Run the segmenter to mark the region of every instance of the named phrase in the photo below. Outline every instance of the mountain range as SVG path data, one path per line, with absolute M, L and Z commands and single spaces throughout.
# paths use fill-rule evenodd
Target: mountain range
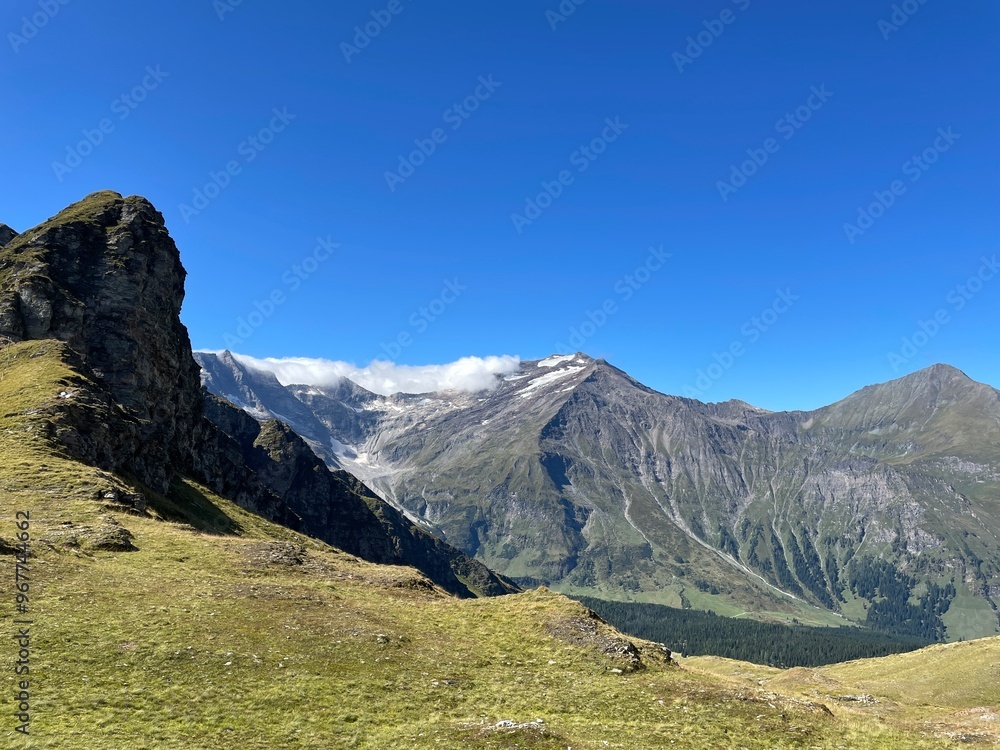
M 772 413 L 739 401 L 711 404 L 658 393 L 604 361 L 578 353 L 525 362 L 486 391 L 376 395 L 345 378 L 330 386 L 280 383 L 273 374 L 230 352 L 196 354 L 206 388 L 258 418 L 287 422 L 331 466 L 350 472 L 417 524 L 522 585 L 545 584 L 564 592 L 822 624 L 857 622 L 901 635 L 953 640 L 1000 633 L 997 605 L 1000 587 L 1000 392 L 947 365 L 937 365 L 891 382 L 867 387 L 839 402 L 814 411 Z

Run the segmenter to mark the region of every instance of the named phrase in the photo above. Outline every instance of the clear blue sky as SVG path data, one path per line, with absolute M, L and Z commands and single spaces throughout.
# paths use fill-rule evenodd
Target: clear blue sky
M 891 2 L 675 2 L 586 0 L 563 20 L 545 13 L 559 3 L 445 3 L 428 0 L 342 0 L 332 3 L 188 0 L 159 4 L 72 0 L 10 0 L 0 13 L 0 169 L 3 179 L 0 219 L 22 231 L 97 188 L 146 195 L 163 212 L 189 271 L 184 318 L 197 348 L 218 349 L 274 290 L 282 302 L 232 349 L 260 357 L 309 356 L 364 363 L 397 349 L 400 364 L 444 363 L 469 355 L 547 356 L 563 344 L 607 359 L 656 389 L 679 394 L 736 341 L 740 355 L 709 373 L 703 400 L 740 398 L 771 409 L 818 407 L 865 385 L 944 361 L 1000 387 L 1000 276 L 957 292 L 1000 248 L 1000 7 L 991 0 L 910 0 L 911 15 L 894 19 Z M 863 234 L 844 231 L 877 190 L 891 203 Z M 195 209 L 194 192 L 231 163 L 236 173 L 208 204 Z M 558 194 L 531 223 L 513 219 L 545 182 Z M 737 189 L 719 188 L 752 155 L 765 162 Z M 941 312 L 943 325 L 906 352 L 901 342 Z M 355 26 L 380 26 L 372 14 L 392 21 L 354 51 Z M 435 151 L 412 170 L 397 171 L 419 141 Z M 320 236 L 340 245 L 324 261 L 310 261 Z M 611 311 L 600 326 L 586 323 L 609 299 Z M 106 131 L 93 149 L 77 144 L 103 125 Z M 765 313 L 787 289 L 796 299 Z M 649 248 L 661 246 L 672 257 L 651 260 Z

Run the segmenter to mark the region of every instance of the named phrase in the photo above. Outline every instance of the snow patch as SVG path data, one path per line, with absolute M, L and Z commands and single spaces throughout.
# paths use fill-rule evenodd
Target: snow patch
M 330 448 L 334 455 L 351 460 L 360 460 L 356 449 L 352 446 L 344 444 L 335 438 L 331 438 L 330 443 Z
M 529 398 L 539 389 L 554 382 L 584 370 L 584 366 L 575 366 L 562 369 L 556 370 L 536 378 L 519 393 L 521 398 Z
M 266 421 L 274 418 L 272 414 L 265 409 L 250 406 L 243 404 L 236 404 L 239 406 L 248 414 L 255 419 L 259 421 Z
M 571 361 L 575 359 L 575 355 L 554 355 L 537 363 L 537 367 L 542 368 L 547 368 L 554 367 L 565 362 Z

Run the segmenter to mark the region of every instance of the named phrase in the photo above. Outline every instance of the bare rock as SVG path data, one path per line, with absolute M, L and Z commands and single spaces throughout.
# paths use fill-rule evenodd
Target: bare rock
M 7 245 L 10 241 L 16 237 L 18 233 L 6 224 L 0 223 L 0 247 Z
M 611 659 L 616 665 L 615 669 L 625 672 L 636 671 L 644 667 L 640 653 L 633 642 L 622 637 L 595 614 L 588 611 L 588 614 L 558 620 L 549 624 L 548 630 L 551 635 L 565 642 L 578 646 L 596 649 Z

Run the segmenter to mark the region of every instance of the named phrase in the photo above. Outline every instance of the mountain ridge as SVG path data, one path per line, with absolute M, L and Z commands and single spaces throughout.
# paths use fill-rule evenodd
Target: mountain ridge
M 537 359 L 518 360 L 522 365 L 538 363 L 567 357 L 580 359 L 598 366 L 607 367 L 623 376 L 640 388 L 661 395 L 690 401 L 707 406 L 731 406 L 768 414 L 795 414 L 815 412 L 835 405 L 856 395 L 896 383 L 921 382 L 936 377 L 945 376 L 979 386 L 984 386 L 1000 393 L 996 387 L 975 380 L 958 367 L 945 363 L 934 363 L 913 372 L 887 380 L 863 386 L 828 405 L 807 409 L 794 408 L 774 410 L 761 407 L 736 397 L 723 401 L 702 401 L 690 397 L 658 390 L 639 381 L 604 358 L 595 358 L 581 351 L 570 355 L 553 354 Z M 339 387 L 345 382 L 367 394 L 378 395 L 366 389 L 348 375 L 340 375 L 335 385 L 298 381 L 282 384 L 271 370 L 254 363 L 252 358 L 228 349 L 219 350 L 199 349 L 194 351 L 195 356 L 218 357 L 228 362 L 238 361 L 240 366 L 270 378 L 283 388 L 296 386 L 330 388 Z M 446 389 L 435 391 L 426 390 L 416 391 L 395 391 L 389 395 L 408 396 L 451 392 Z M 471 393 L 486 391 L 491 388 L 483 388 L 476 391 L 459 391 Z M 503 375 L 496 375 L 497 380 L 503 379 Z
M 709 404 L 652 390 L 608 363 L 575 353 L 522 362 L 519 371 L 497 379 L 495 389 L 474 394 L 426 394 L 337 401 L 304 384 L 283 387 L 320 421 L 307 436 L 327 462 L 353 472 L 416 521 L 513 578 L 604 598 L 648 597 L 661 603 L 790 618 L 818 616 L 815 609 L 925 637 L 962 637 L 1000 632 L 991 578 L 1000 567 L 1000 546 L 992 527 L 994 500 L 1000 487 L 1000 408 L 996 390 L 947 365 L 936 365 L 885 383 L 866 387 L 829 406 L 809 411 L 771 412 L 737 401 Z M 891 604 L 865 581 L 884 574 L 883 590 L 897 592 Z M 199 354 L 202 367 L 220 376 L 211 355 Z M 253 375 L 243 385 L 253 393 Z

